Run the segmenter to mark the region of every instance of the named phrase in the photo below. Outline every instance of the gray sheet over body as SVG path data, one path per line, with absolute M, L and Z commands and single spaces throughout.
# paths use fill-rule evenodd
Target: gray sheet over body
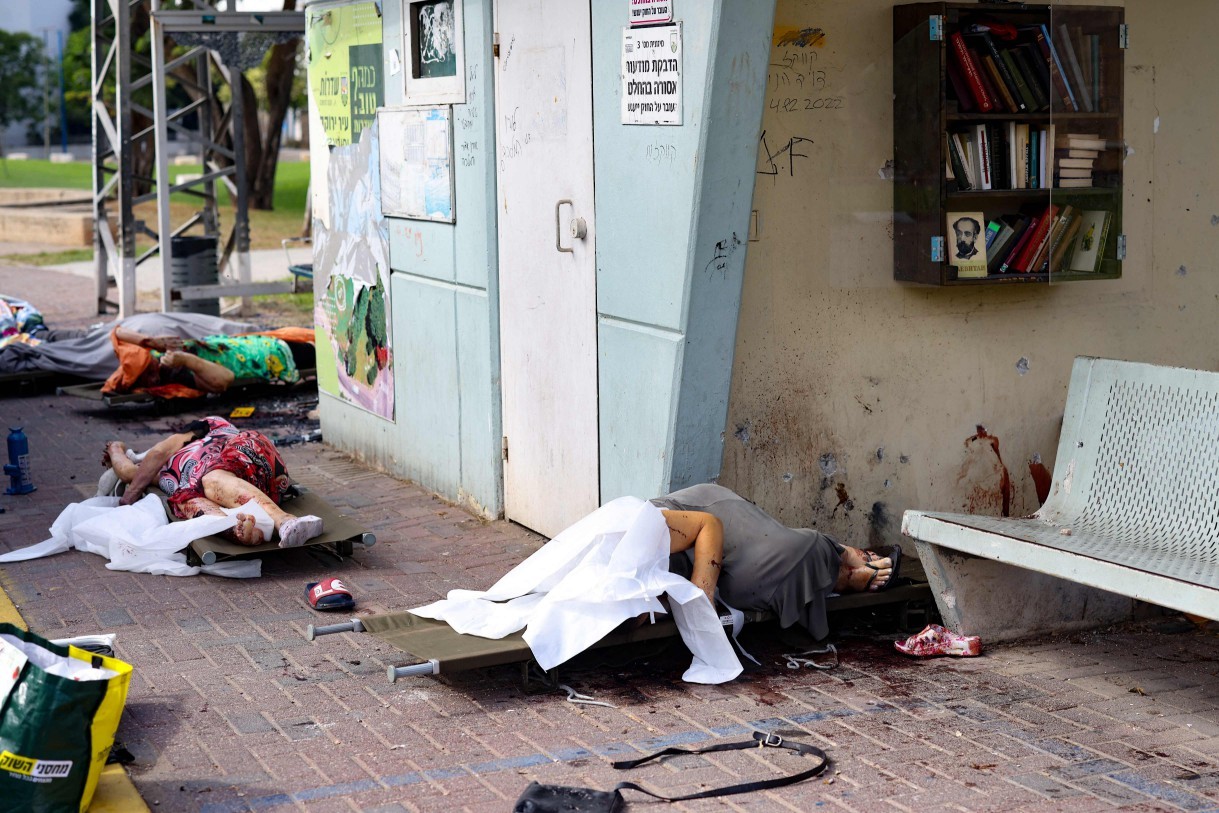
M 724 556 L 718 586 L 722 600 L 736 609 L 774 612 L 784 628 L 799 622 L 818 640 L 828 635 L 825 603 L 838 575 L 841 546 L 830 537 L 814 530 L 788 528 L 754 504 L 727 488 L 713 484 L 700 484 L 649 501 L 662 509 L 707 512 L 717 517 L 724 525 Z M 670 556 L 670 571 L 689 578 L 692 568 L 692 551 Z
M 231 321 L 208 315 L 188 313 L 143 313 L 92 328 L 83 335 L 34 345 L 15 343 L 0 349 L 0 373 L 15 373 L 41 371 L 71 375 L 92 380 L 107 379 L 117 367 L 117 360 L 110 339 L 111 330 L 118 324 L 149 336 L 173 335 L 185 339 L 201 339 L 211 335 L 234 335 L 259 330 L 257 326 L 247 323 Z

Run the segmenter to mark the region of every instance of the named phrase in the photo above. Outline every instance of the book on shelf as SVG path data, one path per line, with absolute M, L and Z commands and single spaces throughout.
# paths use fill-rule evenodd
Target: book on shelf
M 1071 148 L 1060 148 L 1064 158 L 1073 159 L 1088 159 L 1093 160 L 1101 155 L 1099 150 L 1091 150 Z
M 992 220 L 987 223 L 985 235 L 985 244 L 988 253 L 990 251 L 1002 227 L 1000 222 L 996 220 Z
M 1070 85 L 1062 58 L 1054 43 L 1053 38 L 1046 24 L 1041 24 L 1035 37 L 1039 48 L 1048 62 L 1055 89 L 1060 97 L 1064 111 L 1075 112 L 1079 110 L 1073 90 Z
M 1018 238 L 1012 244 L 1011 248 L 998 269 L 998 274 L 1015 272 L 1014 264 L 1016 260 L 1024 251 L 1039 224 L 1039 218 L 1035 216 L 1028 219 Z
M 1041 132 L 1038 145 L 1040 150 L 1039 163 L 1039 188 L 1047 188 L 1051 186 L 1053 181 L 1054 147 L 1054 125 L 1049 123 Z
M 950 58 L 947 62 L 947 73 L 961 112 L 973 112 L 976 106 L 958 60 Z
M 984 113 L 991 112 L 994 108 L 994 101 L 987 92 L 980 69 L 969 50 L 961 33 L 955 31 L 948 37 L 953 52 L 979 111 Z
M 1100 270 L 1104 249 L 1112 219 L 1112 212 L 1105 210 L 1091 210 L 1082 212 L 1080 227 L 1073 248 L 1068 267 L 1070 271 L 1085 272 L 1095 272 Z
M 1083 33 L 1079 26 L 1071 26 L 1072 43 L 1079 60 L 1084 84 L 1087 88 L 1095 106 L 1096 96 L 1092 91 L 1093 85 L 1091 48 L 1092 44 L 1091 38 Z
M 1061 167 L 1058 171 L 1059 178 L 1092 178 L 1092 170 L 1088 168 Z
M 1092 84 L 1091 90 L 1093 99 L 1098 112 L 1106 112 L 1102 110 L 1103 90 L 1103 62 L 1101 52 L 1101 36 L 1097 34 L 1087 35 L 1091 41 L 1091 58 L 1092 68 L 1091 72 Z
M 1060 156 L 1056 158 L 1057 166 L 1063 169 L 1075 168 L 1086 169 L 1091 169 L 1094 164 L 1094 158 L 1080 158 L 1074 157 Z
M 968 50 L 972 58 L 979 66 L 981 83 L 987 93 L 993 102 L 994 106 L 992 112 L 1002 112 L 1003 101 L 996 86 L 995 82 L 991 77 L 980 54 L 975 49 L 971 48 Z
M 1093 112 L 1094 109 L 1087 86 L 1085 83 L 1080 63 L 1073 47 L 1066 23 L 1060 23 L 1059 28 L 1060 39 L 1056 43 L 1065 54 L 1066 60 L 1069 67 L 1072 86 L 1075 92 L 1075 99 L 1083 112 Z
M 1041 87 L 1039 77 L 1025 58 L 1024 51 L 1019 48 L 1010 48 L 1003 53 L 1011 60 L 1011 66 L 1015 68 L 1018 84 L 1022 81 L 1028 92 L 1028 97 L 1030 101 L 1029 110 L 1036 112 L 1049 109 L 1049 99 Z
M 1089 188 L 1093 186 L 1092 177 L 1086 178 L 1060 178 L 1057 184 L 1058 188 Z
M 976 31 L 976 35 L 983 43 L 988 56 L 995 65 L 996 71 L 995 82 L 1002 95 L 1003 89 L 1008 92 L 1007 96 L 1013 99 L 1016 105 L 1012 112 L 1029 112 L 1026 100 L 1016 93 L 1020 80 L 1013 72 L 1011 64 L 1007 60 L 1006 51 L 1001 52 L 987 30 Z M 985 26 L 973 26 L 972 29 L 985 28 Z
M 1013 95 L 1023 102 L 1021 110 L 1034 112 L 1038 109 L 1033 94 L 1015 61 L 1011 50 L 1004 50 L 1001 54 L 1003 62 L 1012 76 L 1015 89 Z
M 954 169 L 958 189 L 965 191 L 976 189 L 976 179 L 972 172 L 968 149 L 959 133 L 947 133 L 949 157 Z
M 982 59 L 988 75 L 992 82 L 996 87 L 999 97 L 1008 111 L 1013 113 L 1018 112 L 1017 102 L 1007 85 L 1003 83 L 1002 78 L 995 60 L 991 55 L 987 54 Z
M 1022 234 L 1028 223 L 1028 218 L 1021 215 L 1004 215 L 999 218 L 1000 229 L 992 245 L 988 250 L 988 274 L 997 274 L 1008 252 Z
M 1038 164 L 1040 153 L 1039 142 L 1042 132 L 1035 127 L 1030 127 L 1029 139 L 1027 147 L 1028 157 L 1028 176 L 1026 187 L 1032 189 L 1039 188 L 1039 184 L 1040 174 Z
M 1024 52 L 1025 62 L 1033 70 L 1036 81 L 1034 90 L 1040 89 L 1045 100 L 1045 108 L 1050 108 L 1050 100 L 1053 94 L 1053 85 L 1048 62 L 1044 57 L 1035 41 L 1023 43 L 1017 47 Z
M 1052 250 L 1049 270 L 1051 274 L 1060 272 L 1069 249 L 1078 234 L 1082 221 L 1082 216 L 1079 211 L 1075 211 L 1067 225 L 1058 243 Z
M 1054 204 L 1049 204 L 1046 209 L 1037 219 L 1036 228 L 1030 227 L 1031 235 L 1021 251 L 1016 257 L 1011 266 L 1016 272 L 1027 273 L 1033 270 L 1032 265 L 1033 259 L 1043 251 L 1045 243 L 1048 239 L 1051 226 L 1060 208 Z
M 1074 215 L 1073 206 L 1065 205 L 1053 220 L 1047 238 L 1031 261 L 1029 267 L 1030 272 L 1039 272 L 1044 273 L 1049 271 L 1051 266 L 1051 258 L 1054 250 L 1058 245 L 1070 221 Z
M 974 154 L 976 173 L 979 183 L 977 188 L 984 190 L 993 190 L 992 159 L 987 127 L 985 124 L 974 125 L 971 135 L 972 150 Z
M 1016 172 L 1014 176 L 1017 188 L 1028 188 L 1029 170 L 1029 152 L 1030 126 L 1026 123 L 1015 123 L 1015 141 L 1014 150 L 1016 162 Z
M 1056 139 L 1056 145 L 1059 149 L 1074 150 L 1086 150 L 1099 153 L 1107 148 L 1107 142 L 1098 135 L 1086 135 L 1066 134 Z

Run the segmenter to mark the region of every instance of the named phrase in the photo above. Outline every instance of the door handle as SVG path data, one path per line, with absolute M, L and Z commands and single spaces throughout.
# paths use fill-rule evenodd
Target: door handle
M 574 203 L 569 199 L 563 199 L 556 202 L 555 209 L 555 227 L 556 251 L 563 253 L 574 253 L 574 249 L 571 247 L 564 248 L 561 244 L 562 229 L 560 223 L 560 210 L 563 204 L 572 205 L 574 211 Z

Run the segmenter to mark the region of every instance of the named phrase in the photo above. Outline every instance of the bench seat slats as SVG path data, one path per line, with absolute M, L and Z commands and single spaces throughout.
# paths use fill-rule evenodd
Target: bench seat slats
M 1006 518 L 935 512 L 917 512 L 919 515 L 988 533 L 1011 540 L 1070 552 L 1101 561 L 1123 566 L 1201 586 L 1219 589 L 1219 563 L 1210 558 L 1191 556 L 1186 551 L 1165 546 L 1163 550 L 1143 545 L 1119 542 L 1103 533 L 1092 532 L 1085 526 L 1069 523 L 1054 524 L 1033 518 Z M 1061 532 L 1069 528 L 1070 535 Z

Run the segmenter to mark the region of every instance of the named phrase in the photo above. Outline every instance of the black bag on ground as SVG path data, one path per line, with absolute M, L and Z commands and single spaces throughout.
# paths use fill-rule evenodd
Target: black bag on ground
M 698 749 L 669 748 L 638 759 L 611 763 L 615 769 L 630 769 L 650 761 L 672 755 L 692 755 L 750 748 L 782 748 L 796 752 L 800 756 L 813 755 L 819 762 L 809 769 L 786 776 L 722 787 L 676 797 L 662 796 L 630 782 L 620 782 L 610 791 L 540 784 L 532 781 L 513 807 L 513 813 L 618 813 L 626 806 L 620 790 L 634 790 L 664 801 L 682 801 L 738 794 L 790 785 L 818 775 L 828 767 L 828 759 L 823 751 L 815 746 L 787 741 L 774 733 L 754 732 L 751 741 L 717 744 Z

